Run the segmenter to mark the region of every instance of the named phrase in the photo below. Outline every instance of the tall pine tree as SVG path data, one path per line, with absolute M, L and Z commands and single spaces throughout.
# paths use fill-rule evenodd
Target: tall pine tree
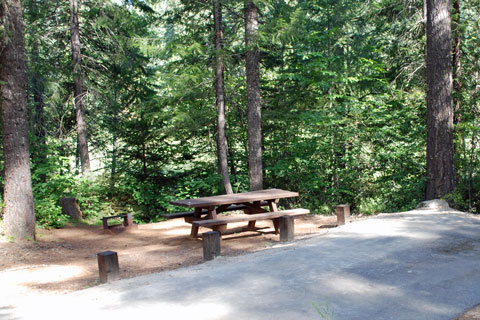
M 427 139 L 426 168 L 427 182 L 425 199 L 429 200 L 441 197 L 453 191 L 455 186 L 453 127 L 452 82 L 451 39 L 451 0 L 426 0 L 426 24 L 427 47 L 426 55 L 427 77 Z
M 0 20 L 5 28 L 0 35 L 0 76 L 4 165 L 5 169 L 4 174 L 5 181 L 4 190 L 4 214 L 5 234 L 21 240 L 28 238 L 35 239 L 35 217 L 30 168 L 29 146 L 27 120 L 26 99 L 26 70 L 22 12 L 20 1 L 16 0 L 5 0 L 0 2 Z

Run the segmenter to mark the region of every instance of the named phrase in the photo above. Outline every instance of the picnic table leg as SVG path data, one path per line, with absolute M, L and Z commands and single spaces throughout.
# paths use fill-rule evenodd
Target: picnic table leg
M 247 230 L 250 231 L 254 231 L 255 229 L 255 227 L 256 221 L 249 221 L 248 223 Z M 244 210 L 246 214 L 251 214 L 251 210 L 250 209 L 246 209 Z
M 248 223 L 247 230 L 252 231 L 256 230 L 255 229 L 256 221 L 249 221 Z M 260 208 L 260 201 L 257 201 L 252 204 Z M 247 212 L 244 213 L 248 214 L 252 214 L 252 209 L 246 209 Z M 255 213 L 254 211 L 253 213 Z
M 274 200 L 276 201 L 269 201 L 269 207 L 271 212 L 275 212 L 279 210 L 278 209 L 276 202 L 279 200 Z M 279 231 L 280 221 L 277 217 L 276 219 L 272 219 L 274 228 L 275 230 L 275 234 L 279 234 Z
M 192 238 L 196 238 L 198 237 L 198 233 L 199 227 L 197 226 L 192 225 L 191 232 L 191 233 L 190 237 Z
M 199 227 L 194 225 L 192 225 L 190 238 L 196 238 L 198 237 L 198 233 Z M 194 213 L 194 217 L 199 218 L 201 217 L 202 208 L 195 208 Z
M 279 228 L 280 224 L 279 218 L 272 219 L 273 221 L 273 225 L 275 230 L 275 234 L 279 234 L 280 226 Z
M 216 211 L 215 207 L 212 206 L 207 208 L 208 212 L 208 219 L 216 219 L 217 217 L 217 209 Z
M 217 217 L 217 209 L 216 211 L 215 207 L 209 207 L 208 210 L 208 219 L 216 219 Z M 227 224 L 222 224 L 224 225 L 218 225 L 213 228 L 214 231 L 217 231 L 221 233 L 219 234 L 225 233 L 225 232 L 227 229 Z

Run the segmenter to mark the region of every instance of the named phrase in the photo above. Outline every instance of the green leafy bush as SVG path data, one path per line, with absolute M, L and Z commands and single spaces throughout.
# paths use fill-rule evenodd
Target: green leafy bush
M 74 182 L 74 178 L 70 175 L 66 169 L 68 163 L 68 159 L 54 155 L 46 157 L 44 162 L 40 163 L 34 163 L 32 166 L 32 185 L 34 198 L 36 221 L 40 226 L 48 228 L 59 228 L 64 226 L 68 219 L 62 212 L 59 201 L 65 192 Z M 65 174 L 60 173 L 65 172 Z
M 48 228 L 60 228 L 64 227 L 69 218 L 67 215 L 62 214 L 62 210 L 58 203 L 57 199 L 47 198 L 43 198 L 35 200 L 35 214 L 37 223 L 43 227 Z
M 384 212 L 386 208 L 386 206 L 384 202 L 384 199 L 380 197 L 375 197 L 377 198 L 367 198 L 360 201 L 359 208 L 360 213 L 365 214 L 373 214 L 377 213 Z
M 62 209 L 60 205 L 60 199 L 66 197 L 75 197 L 77 200 L 82 211 L 84 218 L 88 220 L 95 220 L 101 215 L 103 207 L 101 198 L 103 193 L 104 187 L 95 180 L 82 177 L 72 172 L 69 165 L 69 159 L 61 156 L 55 152 L 55 148 L 51 147 L 49 150 L 49 155 L 40 163 L 34 163 L 32 166 L 32 184 L 34 197 L 36 221 L 38 225 L 48 228 L 62 228 L 68 220 L 68 217 L 62 213 Z

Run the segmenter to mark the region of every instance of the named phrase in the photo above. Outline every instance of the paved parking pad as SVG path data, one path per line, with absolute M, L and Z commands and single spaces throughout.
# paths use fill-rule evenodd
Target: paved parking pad
M 332 229 L 325 235 L 297 241 L 252 254 L 237 257 L 219 258 L 204 264 L 115 282 L 61 296 L 49 296 L 33 299 L 20 305 L 0 308 L 0 319 L 92 319 L 101 318 L 122 319 L 273 319 L 277 320 L 286 319 L 452 319 L 480 302 L 480 219 L 472 215 L 450 211 L 416 210 L 403 213 L 385 214 Z

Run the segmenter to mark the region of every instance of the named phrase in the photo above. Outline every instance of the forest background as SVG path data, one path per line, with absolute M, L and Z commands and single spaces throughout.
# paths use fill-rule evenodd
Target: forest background
M 82 98 L 85 110 L 91 171 L 82 175 L 75 106 L 75 72 L 71 41 L 71 9 L 68 1 L 24 0 L 22 4 L 28 79 L 27 98 L 33 191 L 37 224 L 49 227 L 61 227 L 68 219 L 62 213 L 59 199 L 69 196 L 77 198 L 85 218 L 95 222 L 100 216 L 130 212 L 140 222 L 159 221 L 164 214 L 178 210 L 168 202 L 178 199 L 225 193 L 217 163 L 215 75 L 216 50 L 214 40 L 213 1 L 82 0 L 78 3 L 83 89 Z M 258 37 L 262 110 L 263 188 L 281 188 L 300 192 L 300 198 L 281 204 L 292 207 L 298 202 L 315 213 L 329 214 L 337 203 L 350 203 L 353 211 L 367 214 L 411 209 L 424 198 L 426 179 L 425 19 L 422 1 L 404 0 L 275 0 L 258 0 L 259 18 Z M 476 213 L 480 212 L 480 189 L 478 135 L 480 50 L 480 0 L 456 0 L 452 9 L 455 128 L 454 132 L 456 189 L 445 197 L 455 208 Z M 243 1 L 223 0 L 223 47 L 220 52 L 225 65 L 226 123 L 228 164 L 233 192 L 249 191 L 246 81 Z

